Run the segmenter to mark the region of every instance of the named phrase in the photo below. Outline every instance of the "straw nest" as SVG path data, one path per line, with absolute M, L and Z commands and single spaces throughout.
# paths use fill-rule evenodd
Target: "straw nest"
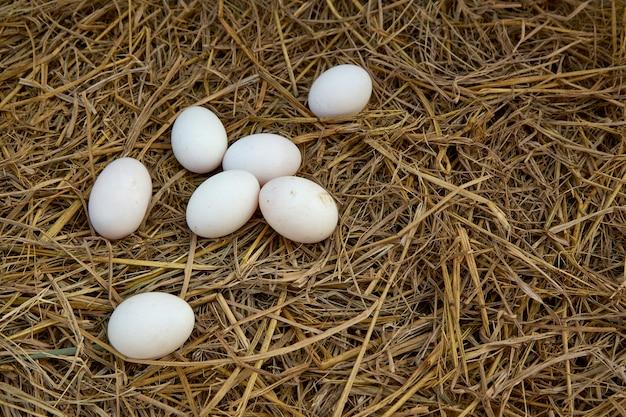
M 626 416 L 625 157 L 624 61 L 626 8 L 622 1 L 305 1 L 98 1 L 31 2 L 23 0 L 0 4 L 0 278 L 0 409 L 3 416 L 524 416 Z M 185 203 L 204 176 L 184 171 L 171 154 L 169 132 L 176 113 L 189 104 L 205 105 L 221 116 L 231 140 L 257 131 L 275 132 L 294 139 L 304 154 L 301 175 L 323 184 L 340 206 L 340 226 L 329 241 L 299 246 L 276 235 L 258 214 L 239 231 L 221 240 L 195 239 L 185 227 Z M 107 344 L 106 323 L 111 310 L 125 297 L 153 289 L 183 296 L 193 307 L 198 321 L 184 348 L 160 361 L 125 361 Z M 136 234 L 111 243 L 95 235 L 87 221 L 86 202 L 93 180 L 108 162 L 125 154 L 142 160 L 152 173 L 155 194 L 145 221 Z M 314 77 L 332 65 L 351 62 L 365 66 L 374 77 L 374 93 L 366 111 L 349 120 L 318 121 L 306 108 L 306 95 Z

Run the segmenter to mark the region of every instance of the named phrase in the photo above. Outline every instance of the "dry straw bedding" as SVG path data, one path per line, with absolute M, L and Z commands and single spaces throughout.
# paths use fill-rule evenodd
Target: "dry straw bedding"
M 260 1 L 6 1 L 0 4 L 0 410 L 2 416 L 534 416 L 626 416 L 625 151 L 624 73 L 626 4 L 617 0 L 565 1 L 396 0 Z M 185 225 L 185 203 L 204 176 L 184 171 L 171 154 L 168 134 L 177 111 L 193 103 L 206 105 L 222 117 L 231 140 L 253 132 L 270 131 L 292 138 L 304 153 L 301 174 L 324 185 L 340 206 L 340 225 L 332 238 L 318 245 L 297 245 L 276 235 L 258 215 L 235 234 L 219 240 L 195 239 Z M 193 305 L 198 323 L 185 347 L 162 361 L 125 361 L 107 345 L 106 322 L 114 306 L 127 296 L 152 289 L 181 295 Z M 94 179 L 107 163 L 125 154 L 141 159 L 151 171 L 155 191 L 149 214 L 137 234 L 110 243 L 94 234 L 87 221 L 86 200 Z M 374 93 L 367 110 L 350 120 L 318 121 L 306 109 L 306 95 L 314 77 L 332 65 L 350 62 L 366 66 L 374 79 Z

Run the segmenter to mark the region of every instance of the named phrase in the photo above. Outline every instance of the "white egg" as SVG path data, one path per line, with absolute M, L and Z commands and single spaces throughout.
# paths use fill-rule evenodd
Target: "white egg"
M 96 232 L 108 239 L 119 239 L 133 233 L 140 225 L 145 215 L 151 198 L 152 184 L 149 172 L 143 164 L 136 159 L 125 157 L 111 162 L 98 176 L 90 193 L 88 207 L 89 219 Z
M 235 231 L 245 224 L 253 215 L 258 205 L 258 198 L 260 186 L 256 178 L 250 172 L 239 170 L 232 170 L 219 173 L 205 180 L 193 193 L 187 205 L 186 218 L 189 228 L 198 236 L 209 238 L 215 238 L 227 235 Z
M 274 178 L 296 174 L 300 166 L 302 158 L 298 147 L 288 139 L 280 135 L 268 133 L 261 133 L 247 136 L 240 139 L 231 145 L 225 153 L 222 165 L 224 170 L 240 169 L 252 173 L 262 185 Z
M 148 292 L 132 296 L 119 304 L 110 317 L 107 331 L 109 340 L 112 346 L 125 356 L 135 359 L 155 359 L 168 355 L 183 345 L 193 331 L 195 319 L 192 308 L 182 299 L 171 294 L 160 292 Z
M 182 111 L 177 117 L 172 129 L 171 138 L 172 150 L 179 163 L 188 170 L 197 173 L 207 173 L 217 168 L 221 163 L 224 154 L 227 148 L 227 135 L 223 124 L 215 114 L 206 108 L 197 106 L 191 106 Z
M 351 116 L 355 115 L 364 109 L 370 98 L 372 91 L 372 81 L 367 71 L 359 66 L 348 64 L 333 67 L 323 73 L 314 81 L 309 92 L 308 101 L 309 107 L 314 114 L 319 117 L 330 117 Z
M 273 179 L 263 186 L 259 195 L 259 203 L 261 211 L 266 221 L 276 232 L 293 241 L 303 243 L 316 243 L 328 238 L 333 232 L 338 222 L 338 210 L 334 199 L 324 188 L 310 180 L 293 176 L 286 176 Z

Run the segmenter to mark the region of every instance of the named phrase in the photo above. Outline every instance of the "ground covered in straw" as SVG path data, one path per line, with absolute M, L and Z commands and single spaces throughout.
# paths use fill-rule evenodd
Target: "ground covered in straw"
M 624 109 L 625 3 L 619 0 L 518 1 L 261 1 L 87 1 L 8 1 L 0 3 L 0 412 L 4 416 L 507 416 L 626 416 L 625 147 Z M 172 156 L 168 134 L 177 111 L 194 103 L 212 108 L 225 122 L 230 140 L 262 130 L 290 136 L 304 153 L 303 175 L 327 187 L 340 206 L 340 225 L 332 238 L 318 245 L 296 245 L 277 236 L 258 215 L 241 230 L 221 240 L 195 239 L 185 227 L 185 202 L 205 176 L 185 172 Z M 193 307 L 198 321 L 191 338 L 178 352 L 160 361 L 125 361 L 107 344 L 106 323 L 111 310 L 125 297 L 151 289 L 182 295 Z M 137 234 L 113 243 L 100 238 L 89 228 L 85 204 L 95 177 L 107 163 L 125 154 L 142 160 L 152 174 L 155 194 L 147 218 Z M 374 93 L 366 111 L 351 120 L 317 121 L 306 108 L 306 95 L 314 77 L 332 65 L 351 62 L 366 66 L 374 79 Z

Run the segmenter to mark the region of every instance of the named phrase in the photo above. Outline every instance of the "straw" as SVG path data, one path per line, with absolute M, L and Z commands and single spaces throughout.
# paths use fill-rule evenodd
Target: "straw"
M 617 0 L 503 1 L 326 0 L 322 1 L 95 1 L 33 2 L 18 0 L 0 3 L 0 416 L 298 416 L 610 417 L 626 415 L 626 107 L 626 3 Z M 303 246 L 278 236 L 257 212 L 239 231 L 219 239 L 196 238 L 187 228 L 184 209 L 193 190 L 208 177 L 183 170 L 171 153 L 170 130 L 178 112 L 190 105 L 204 105 L 221 117 L 231 142 L 251 133 L 272 132 L 291 138 L 304 154 L 300 175 L 321 184 L 335 197 L 340 211 L 339 225 L 329 240 Z M 180 349 L 165 358 L 144 361 L 125 358 L 108 343 L 106 331 L 109 314 L 124 298 L 146 291 L 163 291 L 185 298 L 197 318 L 193 334 Z M 108 163 L 124 155 L 140 159 L 150 171 L 155 192 L 140 230 L 124 239 L 109 242 L 95 234 L 88 222 L 87 203 L 95 178 Z M 307 95 L 313 80 L 327 68 L 346 63 L 361 65 L 370 73 L 375 87 L 367 108 L 354 117 L 319 120 L 307 109 Z

